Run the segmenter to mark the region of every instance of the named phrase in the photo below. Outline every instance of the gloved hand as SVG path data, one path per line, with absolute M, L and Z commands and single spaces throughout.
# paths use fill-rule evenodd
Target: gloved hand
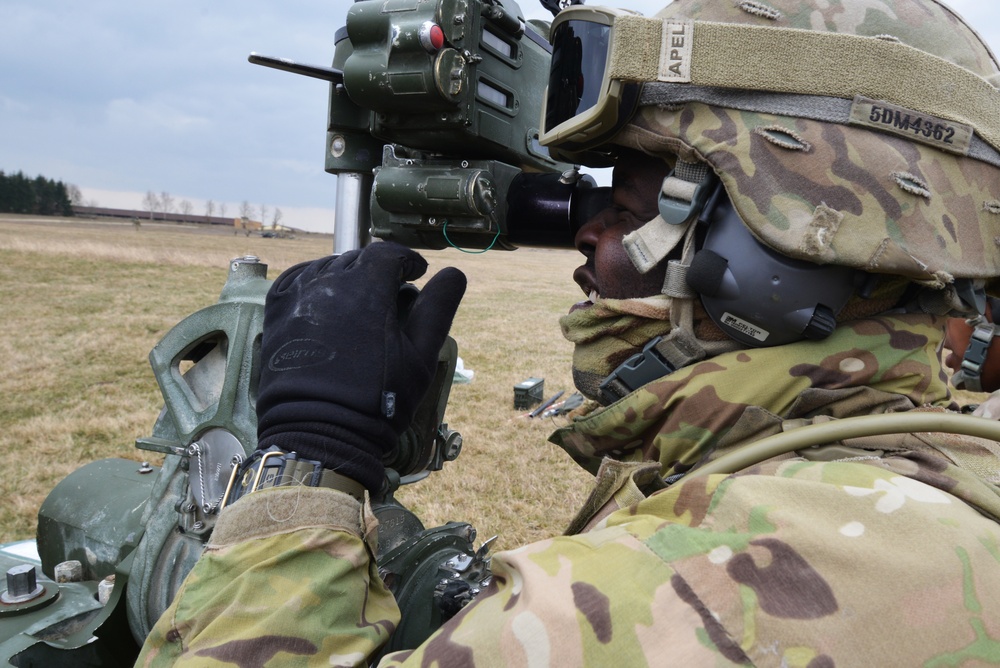
M 424 275 L 428 264 L 419 254 L 393 242 L 376 242 L 363 249 L 296 265 L 280 275 L 267 294 L 261 351 L 261 370 L 257 403 L 259 450 L 275 445 L 286 451 L 293 451 L 353 479 L 376 493 L 384 476 L 383 456 L 396 445 L 433 378 L 439 354 L 467 285 L 463 272 L 448 267 L 430 279 L 418 296 L 415 290 L 400 290 L 403 283 Z

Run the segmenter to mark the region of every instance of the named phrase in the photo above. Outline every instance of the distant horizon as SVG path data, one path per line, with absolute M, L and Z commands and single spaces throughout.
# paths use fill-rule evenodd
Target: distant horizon
M 334 222 L 334 209 L 278 206 L 283 213 L 279 225 L 296 228 L 305 231 L 333 234 Z M 106 191 L 79 186 L 83 194 L 85 202 L 96 201 L 98 206 L 103 207 L 133 210 L 149 213 L 142 208 L 142 200 L 145 196 L 145 192 L 141 193 Z M 221 202 L 212 199 L 215 206 L 215 216 L 234 219 L 239 218 L 239 212 L 242 202 L 226 202 L 226 215 L 222 216 L 218 213 Z M 192 200 L 188 198 L 180 198 L 189 200 L 193 206 L 193 215 L 204 212 L 207 200 Z M 259 203 L 250 203 L 256 209 L 259 213 Z M 105 202 L 119 202 L 121 205 L 105 204 Z M 269 204 L 269 212 L 273 214 L 274 206 Z M 293 218 L 301 222 L 301 225 L 292 223 Z M 330 178 L 335 187 L 335 178 Z M 265 225 L 271 225 L 268 220 Z
M 187 0 L 176 0 L 166 12 L 159 6 L 141 3 L 124 6 L 111 0 L 76 3 L 66 0 L 6 0 L 0 7 L 0 61 L 8 63 L 0 96 L 0 169 L 43 176 L 79 187 L 85 199 L 106 207 L 140 209 L 146 192 L 169 192 L 176 203 L 188 200 L 196 213 L 204 213 L 207 200 L 225 204 L 233 214 L 245 200 L 259 211 L 261 205 L 282 210 L 282 223 L 308 231 L 333 233 L 337 178 L 324 172 L 329 85 L 318 80 L 251 65 L 246 59 L 252 51 L 312 64 L 329 65 L 334 51 L 333 35 L 344 23 L 352 0 L 277 5 L 259 0 L 221 0 L 208 4 Z M 995 51 L 1000 47 L 1000 4 L 974 0 L 948 0 Z M 648 0 L 605 0 L 592 4 L 631 8 L 650 17 L 667 3 Z M 521 1 L 525 18 L 551 20 L 551 15 L 536 1 Z M 606 172 L 598 172 L 598 181 L 607 182 Z

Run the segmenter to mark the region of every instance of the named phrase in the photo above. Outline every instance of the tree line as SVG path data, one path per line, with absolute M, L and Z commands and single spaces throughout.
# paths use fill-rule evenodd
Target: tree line
M 0 169 L 0 213 L 10 213 L 57 216 L 74 216 L 73 206 L 99 206 L 96 201 L 85 202 L 81 191 L 77 186 L 41 176 L 30 178 L 21 171 L 8 174 Z M 158 193 L 147 191 L 141 205 L 152 220 L 157 213 L 165 217 L 173 213 L 180 213 L 189 216 L 195 215 L 194 206 L 189 200 L 177 200 L 167 191 Z M 244 221 L 243 228 L 247 229 L 247 223 L 258 216 L 262 225 L 276 229 L 283 217 L 282 209 L 262 204 L 257 208 L 244 199 L 239 208 L 239 215 Z M 205 218 L 211 218 L 216 215 L 225 219 L 228 205 L 208 200 L 204 205 Z
M 9 213 L 60 216 L 73 216 L 71 192 L 79 192 L 74 186 L 39 175 L 32 179 L 20 171 L 12 174 L 7 174 L 0 170 L 0 212 Z
M 142 202 L 142 207 L 151 221 L 157 213 L 165 217 L 172 213 L 180 213 L 186 216 L 194 215 L 194 205 L 186 199 L 177 202 L 174 196 L 167 191 L 155 192 L 150 190 L 145 193 Z M 276 229 L 283 216 L 281 209 L 276 207 L 271 209 L 265 204 L 261 204 L 258 210 L 245 199 L 239 207 L 239 216 L 245 221 L 254 220 L 259 213 L 260 221 L 264 226 L 268 225 L 268 218 L 270 214 L 270 226 Z M 204 217 L 210 218 L 216 215 L 225 219 L 227 211 L 227 204 L 223 202 L 217 203 L 212 200 L 207 200 L 204 204 Z

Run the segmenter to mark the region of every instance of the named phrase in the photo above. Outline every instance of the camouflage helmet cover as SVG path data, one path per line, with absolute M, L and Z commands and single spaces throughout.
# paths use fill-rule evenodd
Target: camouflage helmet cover
M 984 279 L 990 292 L 996 292 L 1000 270 L 1000 155 L 995 138 L 990 146 L 968 128 L 963 151 L 945 146 L 905 125 L 941 121 L 946 129 L 959 124 L 861 95 L 845 102 L 851 117 L 833 120 L 787 111 L 772 113 L 727 102 L 726 97 L 676 104 L 653 102 L 645 95 L 657 85 L 645 84 L 643 107 L 613 142 L 654 153 L 673 153 L 688 161 L 706 160 L 720 177 L 738 213 L 757 238 L 784 255 L 820 263 L 843 265 L 877 273 L 901 275 L 939 289 L 959 278 Z M 976 75 L 990 105 L 1000 100 L 998 62 L 979 36 L 948 8 L 932 0 L 718 0 L 677 0 L 658 13 L 657 18 L 770 26 L 822 33 L 846 33 L 874 39 L 868 43 L 899 42 L 954 63 Z M 949 87 L 948 81 L 930 81 L 934 75 L 890 64 L 892 76 L 912 81 L 913 86 Z

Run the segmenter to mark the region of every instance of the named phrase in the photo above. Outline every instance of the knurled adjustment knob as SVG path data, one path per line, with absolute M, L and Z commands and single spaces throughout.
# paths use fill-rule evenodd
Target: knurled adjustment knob
M 819 340 L 824 339 L 832 333 L 836 326 L 836 317 L 832 309 L 822 304 L 818 304 L 815 309 L 811 318 L 803 333 L 803 337 L 813 340 Z

